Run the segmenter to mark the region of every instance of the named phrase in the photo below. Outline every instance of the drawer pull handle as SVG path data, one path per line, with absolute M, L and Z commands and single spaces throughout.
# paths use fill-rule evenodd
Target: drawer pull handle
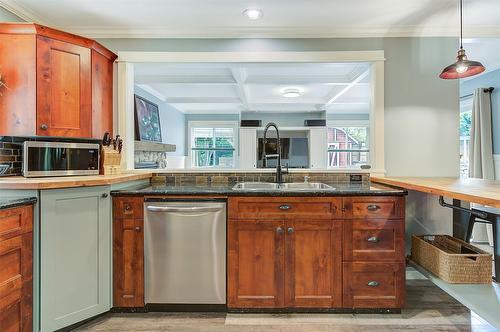
M 287 229 L 288 234 L 290 234 L 294 233 L 294 228 L 290 227 Z
M 368 205 L 367 208 L 370 211 L 376 211 L 381 208 L 380 207 L 379 205 Z
M 375 281 L 370 281 L 366 284 L 371 287 L 375 287 L 379 286 L 379 282 Z
M 108 193 L 104 193 L 100 196 L 103 198 L 107 198 L 109 196 Z
M 289 205 L 280 205 L 279 208 L 281 210 L 290 210 L 292 207 Z
M 48 125 L 46 124 L 41 124 L 40 127 L 41 130 L 47 130 L 48 129 Z
M 137 232 L 141 231 L 141 227 L 137 227 L 139 226 L 135 227 L 135 229 Z
M 131 210 L 131 206 L 129 204 L 125 204 L 125 210 L 127 211 Z
M 283 228 L 281 227 L 277 227 L 276 229 L 276 233 L 279 235 L 283 234 L 284 232 Z
M 373 243 L 377 243 L 379 242 L 379 238 L 374 236 L 370 237 L 367 239 L 368 242 Z

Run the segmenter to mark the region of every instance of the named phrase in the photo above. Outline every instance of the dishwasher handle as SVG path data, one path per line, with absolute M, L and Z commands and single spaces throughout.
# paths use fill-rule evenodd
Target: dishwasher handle
M 147 206 L 147 210 L 151 212 L 182 212 L 186 213 L 199 212 L 216 212 L 221 210 L 221 208 L 219 207 L 204 207 L 200 206 L 188 207 L 178 207 L 158 206 Z

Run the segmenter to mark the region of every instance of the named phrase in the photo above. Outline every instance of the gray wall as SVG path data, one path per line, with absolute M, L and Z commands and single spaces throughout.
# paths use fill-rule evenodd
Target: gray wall
M 176 152 L 168 153 L 168 155 L 176 155 L 183 156 L 185 152 L 185 138 L 186 118 L 185 114 L 172 107 L 171 106 L 145 91 L 139 87 L 135 85 L 135 93 L 140 96 L 158 105 L 159 109 L 161 130 L 162 132 L 162 139 L 163 143 L 174 144 L 176 145 Z
M 248 51 L 252 52 L 265 51 L 333 51 L 384 50 L 387 61 L 385 67 L 385 165 L 388 175 L 395 176 L 459 176 L 459 140 L 458 136 L 459 120 L 459 89 L 457 81 L 447 81 L 439 79 L 438 75 L 443 68 L 455 59 L 457 44 L 456 38 L 430 38 L 348 38 L 326 39 L 101 39 L 100 42 L 115 51 Z
M 1 7 L 0 8 L 0 22 L 24 22 L 24 20 L 12 13 Z
M 493 154 L 500 154 L 500 69 L 497 70 L 489 72 L 480 76 L 479 77 L 464 81 L 460 83 L 460 96 L 465 96 L 474 92 L 475 89 L 493 87 L 496 89 L 492 92 L 492 122 L 493 144 Z

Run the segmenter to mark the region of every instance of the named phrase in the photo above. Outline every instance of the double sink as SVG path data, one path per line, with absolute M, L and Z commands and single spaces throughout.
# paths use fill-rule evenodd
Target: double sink
M 335 190 L 335 188 L 329 185 L 322 183 L 305 182 L 287 183 L 278 183 L 256 182 L 242 182 L 237 184 L 231 189 L 238 191 L 302 191 L 322 191 Z

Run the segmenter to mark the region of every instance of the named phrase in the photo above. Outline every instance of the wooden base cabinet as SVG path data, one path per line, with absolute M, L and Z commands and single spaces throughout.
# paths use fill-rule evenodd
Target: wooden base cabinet
M 303 198 L 229 198 L 228 252 L 228 308 L 281 308 L 290 307 L 301 308 L 340 307 L 342 303 L 341 254 L 342 221 L 331 219 L 339 210 L 340 200 L 332 199 L 315 199 L 314 201 Z M 248 216 L 252 210 L 261 218 L 268 214 L 270 218 L 252 219 L 240 219 L 239 216 Z M 311 214 L 319 219 L 307 219 L 307 210 L 315 207 L 320 209 L 311 210 Z
M 33 206 L 26 206 L 0 210 L 0 331 L 25 332 L 32 331 L 33 325 L 32 301 L 33 283 L 32 279 L 33 275 L 33 259 L 32 254 L 33 244 L 33 235 L 32 231 L 33 219 Z
M 235 309 L 289 308 L 403 308 L 405 301 L 404 214 L 404 197 L 357 197 L 353 198 L 297 197 L 230 197 L 228 201 L 228 308 Z
M 113 307 L 131 308 L 138 307 L 144 307 L 144 242 L 143 197 L 115 197 L 113 200 Z

